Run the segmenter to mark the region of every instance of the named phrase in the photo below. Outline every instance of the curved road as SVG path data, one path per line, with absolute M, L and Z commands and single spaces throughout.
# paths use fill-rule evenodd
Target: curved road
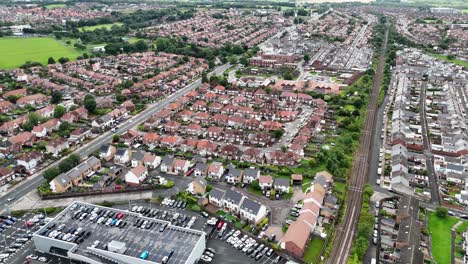
M 111 142 L 114 134 L 121 134 L 143 122 L 159 111 L 163 109 L 169 104 L 177 100 L 190 91 L 193 90 L 201 85 L 201 77 L 195 81 L 158 102 L 148 105 L 146 109 L 137 115 L 129 119 L 121 124 L 115 133 L 107 132 L 101 135 L 73 152 L 74 154 L 78 154 L 82 157 L 86 157 L 99 149 L 104 144 Z M 21 183 L 2 197 L 0 197 L 0 212 L 4 212 L 5 210 L 9 210 L 9 208 L 16 200 L 12 202 L 8 202 L 8 198 L 13 196 L 17 199 L 20 199 L 35 189 L 45 181 L 42 175 L 43 172 L 53 166 L 55 166 L 66 157 L 64 157 L 41 170 L 30 177 Z M 228 64 L 225 64 L 218 67 L 213 71 L 208 74 L 208 76 L 221 74 L 232 65 Z
M 385 39 L 382 45 L 381 51 L 375 76 L 370 101 L 368 106 L 364 131 L 360 139 L 360 147 L 355 157 L 348 188 L 346 209 L 344 222 L 337 228 L 336 235 L 331 255 L 327 262 L 330 264 L 343 264 L 347 263 L 355 233 L 356 226 L 359 219 L 362 203 L 362 191 L 368 177 L 368 169 L 372 146 L 373 138 L 376 128 L 377 101 L 383 74 L 385 59 L 385 52 L 387 43 L 388 29 L 385 34 Z

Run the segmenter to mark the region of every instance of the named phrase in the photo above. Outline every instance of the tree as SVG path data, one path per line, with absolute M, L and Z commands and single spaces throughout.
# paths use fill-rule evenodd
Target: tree
M 84 101 L 84 105 L 88 112 L 93 113 L 94 113 L 97 104 L 96 103 L 94 96 L 90 94 L 89 94 L 85 96 Z
M 16 102 L 18 98 L 18 97 L 14 95 L 11 95 L 7 97 L 7 100 L 12 103 L 15 104 L 16 104 Z
M 258 179 L 254 180 L 251 184 L 251 185 L 254 190 L 261 191 L 261 188 L 259 184 L 259 180 Z
M 305 62 L 309 62 L 311 58 L 310 59 L 310 55 L 306 53 L 305 55 L 304 53 L 304 60 Z
M 115 143 L 120 141 L 120 136 L 118 134 L 114 134 L 116 135 L 113 135 L 113 140 L 111 140 Z
M 64 160 L 60 162 L 58 166 L 61 173 L 63 173 L 67 172 L 75 166 L 72 161 L 68 159 L 64 159 Z
M 61 57 L 58 59 L 59 63 L 63 64 L 69 61 L 69 59 L 65 57 Z
M 72 154 L 67 158 L 71 160 L 71 161 L 75 166 L 79 164 L 81 160 L 81 157 L 77 154 Z
M 51 99 L 50 103 L 53 104 L 57 104 L 61 102 L 62 98 L 63 97 L 61 92 L 59 91 L 53 91 L 51 95 Z
M 57 105 L 54 109 L 54 118 L 58 118 L 62 117 L 65 113 L 66 111 L 65 107 L 64 107 L 61 105 Z
M 272 133 L 272 135 L 275 139 L 279 139 L 283 136 L 284 132 L 282 129 L 276 129 L 278 130 L 274 130 Z
M 60 171 L 55 167 L 49 169 L 44 172 L 43 177 L 48 181 L 46 182 L 50 182 L 60 174 Z
M 54 58 L 53 57 L 49 57 L 48 62 L 48 64 L 55 64 L 56 62 Z
M 440 206 L 436 208 L 436 215 L 441 218 L 443 218 L 447 217 L 448 213 L 448 209 Z

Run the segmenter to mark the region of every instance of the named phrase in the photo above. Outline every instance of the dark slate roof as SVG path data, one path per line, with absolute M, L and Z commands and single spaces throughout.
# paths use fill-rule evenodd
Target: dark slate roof
M 137 152 L 133 153 L 132 160 L 138 161 L 143 160 L 145 153 L 143 151 L 139 150 Z
M 110 147 L 110 146 L 109 144 L 105 144 L 101 146 L 100 149 L 100 153 L 107 153 Z
M 218 200 L 218 201 L 222 200 L 225 195 L 225 192 L 222 190 L 215 188 L 213 188 L 210 192 L 210 197 L 212 197 Z
M 259 211 L 262 205 L 259 203 L 255 201 L 248 198 L 244 198 L 244 199 L 240 207 L 240 209 L 244 210 L 256 215 Z
M 167 155 L 162 159 L 161 164 L 165 164 L 167 166 L 171 166 L 174 158 L 175 157 L 171 155 Z
M 275 178 L 274 181 L 274 186 L 285 186 L 289 187 L 290 183 L 290 180 L 289 179 L 279 178 Z
M 116 156 L 121 156 L 125 155 L 125 154 L 128 150 L 124 148 L 120 148 L 116 150 Z
M 200 163 L 196 163 L 195 167 L 195 171 L 196 170 L 204 171 L 207 170 L 208 166 L 206 163 L 202 163 L 198 162 Z
M 59 175 L 55 178 L 55 182 L 56 181 L 63 185 L 67 185 L 71 180 L 68 176 L 67 174 L 63 173 Z
M 224 199 L 234 204 L 240 204 L 241 200 L 242 200 L 243 196 L 242 194 L 236 191 L 233 191 L 228 189 L 225 194 Z
M 228 175 L 232 177 L 240 177 L 241 173 L 242 175 L 242 170 L 235 168 L 230 168 L 229 171 Z
M 248 168 L 244 170 L 244 176 L 249 177 L 257 178 L 257 177 L 259 174 L 259 170 L 257 169 Z

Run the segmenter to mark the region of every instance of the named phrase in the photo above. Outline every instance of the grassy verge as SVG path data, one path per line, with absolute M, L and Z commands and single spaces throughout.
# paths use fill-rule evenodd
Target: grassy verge
M 317 260 L 321 252 L 325 242 L 325 240 L 317 236 L 312 236 L 312 238 L 308 246 L 304 255 L 304 261 L 307 263 L 317 263 Z
M 451 263 L 451 227 L 459 221 L 453 217 L 449 217 L 441 218 L 437 216 L 433 211 L 429 215 L 429 222 L 428 226 L 431 237 L 432 249 L 432 253 L 437 263 Z
M 430 55 L 438 59 L 452 63 L 468 68 L 468 61 L 457 59 L 448 59 L 450 58 L 446 55 L 440 54 L 430 53 Z

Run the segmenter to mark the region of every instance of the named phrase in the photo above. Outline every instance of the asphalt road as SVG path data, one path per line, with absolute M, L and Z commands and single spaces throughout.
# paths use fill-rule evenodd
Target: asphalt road
M 85 157 L 97 150 L 104 144 L 112 141 L 113 134 L 122 134 L 146 120 L 156 113 L 165 108 L 169 104 L 177 100 L 190 91 L 193 90 L 201 85 L 201 78 L 200 78 L 183 88 L 179 90 L 162 100 L 148 106 L 144 111 L 122 123 L 115 133 L 107 132 L 103 134 L 74 152 L 72 153 Z M 0 198 L 0 212 L 8 212 L 10 205 L 16 201 L 8 202 L 8 198 L 13 196 L 19 199 L 35 189 L 44 182 L 44 178 L 42 177 L 42 173 L 49 168 L 58 164 L 65 157 L 46 167 L 42 170 L 33 175 L 9 192 Z M 230 64 L 225 64 L 216 68 L 216 69 L 207 75 L 210 76 L 214 74 L 219 75 L 229 68 Z
M 344 222 L 337 228 L 336 235 L 331 255 L 327 262 L 331 264 L 343 264 L 347 262 L 353 240 L 354 239 L 356 226 L 358 222 L 362 204 L 362 193 L 364 185 L 367 181 L 369 165 L 369 160 L 371 153 L 373 138 L 376 126 L 377 102 L 380 86 L 382 79 L 385 61 L 385 53 L 388 34 L 388 29 L 385 35 L 385 40 L 383 44 L 373 84 L 372 92 L 366 116 L 365 128 L 360 139 L 360 147 L 355 157 L 348 188 L 346 209 Z

